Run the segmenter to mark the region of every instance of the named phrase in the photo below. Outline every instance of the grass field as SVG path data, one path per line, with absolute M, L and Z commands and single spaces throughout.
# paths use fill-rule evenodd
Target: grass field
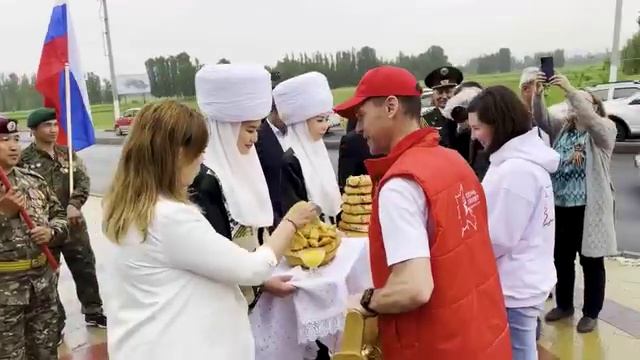
M 608 71 L 601 65 L 590 65 L 592 66 L 570 67 L 558 70 L 567 75 L 574 85 L 578 87 L 584 87 L 606 82 L 608 81 Z M 520 76 L 520 72 L 512 72 L 501 74 L 473 75 L 468 76 L 465 80 L 470 81 L 476 81 L 484 86 L 503 85 L 510 88 L 518 93 L 518 89 Z M 93 121 L 96 129 L 101 130 L 113 129 L 113 106 L 110 104 L 98 104 L 91 107 Z M 354 91 L 355 87 L 345 87 L 333 89 L 334 101 L 336 104 L 342 102 L 350 97 Z M 547 95 L 547 103 L 550 105 L 563 101 L 563 94 L 557 89 L 550 89 Z M 19 111 L 6 114 L 11 117 L 18 120 L 21 128 L 26 128 L 26 118 L 30 111 Z M 143 104 L 139 102 L 120 103 L 121 111 L 136 107 L 141 107 Z M 194 99 L 185 99 L 183 102 L 196 109 L 197 105 Z M 619 80 L 634 79 L 640 79 L 640 76 L 626 76 L 620 73 Z

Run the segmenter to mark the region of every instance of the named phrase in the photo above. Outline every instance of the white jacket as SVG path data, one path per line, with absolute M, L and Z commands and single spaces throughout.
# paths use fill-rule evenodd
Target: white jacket
M 556 171 L 559 165 L 559 155 L 540 139 L 537 129 L 533 129 L 527 133 L 512 139 L 490 156 L 490 166 L 482 183 L 486 195 L 489 219 L 489 230 L 501 280 L 506 306 L 510 308 L 537 306 L 543 303 L 556 282 L 556 273 L 554 265 L 554 248 L 555 224 L 554 197 L 550 174 Z
M 254 360 L 255 349 L 249 321 L 247 304 L 237 285 L 258 285 L 268 278 L 277 262 L 273 252 L 264 246 L 251 253 L 217 233 L 195 206 L 162 199 L 156 204 L 153 220 L 150 225 L 147 238 L 143 239 L 141 232 L 133 227 L 117 247 L 112 268 L 115 274 L 113 294 L 105 303 L 108 315 L 108 350 L 110 359 L 121 360 L 229 359 L 240 360 Z

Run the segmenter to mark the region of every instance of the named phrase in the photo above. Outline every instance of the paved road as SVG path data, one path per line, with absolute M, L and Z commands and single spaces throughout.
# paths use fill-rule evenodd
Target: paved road
M 625 154 L 615 154 L 613 159 L 612 168 L 614 183 L 616 188 L 617 210 L 617 233 L 620 250 L 629 251 L 640 253 L 640 174 L 633 164 L 633 155 Z M 107 189 L 117 165 L 121 148 L 121 146 L 97 145 L 84 150 L 79 153 L 87 165 L 92 182 L 92 193 L 103 194 Z M 334 166 L 337 170 L 337 150 L 329 150 Z
M 616 189 L 616 229 L 619 249 L 622 251 L 630 251 L 640 255 L 640 170 L 634 166 L 634 155 L 628 154 L 614 154 L 611 168 L 614 185 Z

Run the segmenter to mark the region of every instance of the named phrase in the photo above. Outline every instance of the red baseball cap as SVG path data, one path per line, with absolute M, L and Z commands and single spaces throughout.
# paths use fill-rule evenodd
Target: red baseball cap
M 355 109 L 365 101 L 370 98 L 375 97 L 400 96 L 419 96 L 423 93 L 420 86 L 414 75 L 406 69 L 393 66 L 381 66 L 372 69 L 366 72 L 360 81 L 356 89 L 353 97 L 339 105 L 335 106 L 334 111 L 340 115 L 347 118 L 353 118 L 355 114 Z

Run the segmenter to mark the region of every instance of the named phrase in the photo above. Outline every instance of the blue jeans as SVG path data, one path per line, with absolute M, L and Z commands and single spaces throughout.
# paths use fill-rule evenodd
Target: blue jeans
M 528 307 L 524 308 L 507 308 L 508 322 L 509 323 L 513 357 L 514 360 L 537 360 L 538 358 L 536 337 L 537 321 L 540 311 L 540 307 Z

